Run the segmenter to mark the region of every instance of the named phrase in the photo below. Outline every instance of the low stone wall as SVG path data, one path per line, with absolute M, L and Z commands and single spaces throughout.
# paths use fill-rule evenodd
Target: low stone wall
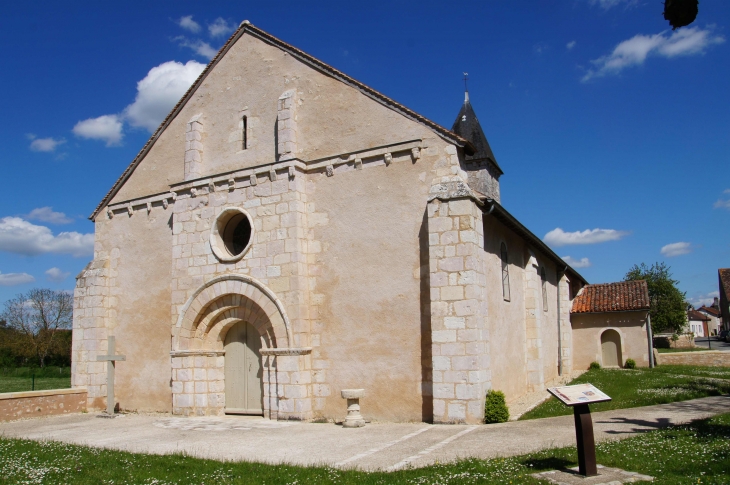
M 710 366 L 730 367 L 730 352 L 716 351 L 692 351 L 688 352 L 666 353 L 655 353 L 655 358 L 658 357 L 656 361 L 657 365 L 687 365 Z
M 87 392 L 86 388 L 75 388 L 73 389 L 63 389 L 7 393 L 0 393 L 0 421 L 7 421 L 25 418 L 82 412 L 86 410 Z
M 682 334 L 678 335 L 679 339 L 675 342 L 671 340 L 672 334 L 656 334 L 653 339 L 653 344 L 654 348 L 692 348 L 696 347 L 694 342 L 694 338 L 690 338 L 687 334 Z

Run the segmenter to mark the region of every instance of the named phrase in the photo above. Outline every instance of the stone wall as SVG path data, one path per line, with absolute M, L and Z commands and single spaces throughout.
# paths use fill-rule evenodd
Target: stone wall
M 444 200 L 434 199 L 428 205 L 428 228 L 429 234 L 433 378 L 433 420 L 437 423 L 477 423 L 483 421 L 485 393 L 491 386 L 491 376 L 488 350 L 489 336 L 485 295 L 487 291 L 483 256 L 483 234 L 482 213 L 475 201 L 467 197 L 458 197 Z
M 656 365 L 691 365 L 717 367 L 730 367 L 730 352 L 720 351 L 692 351 L 688 352 L 666 353 L 655 353 L 655 359 L 657 356 Z
M 0 421 L 8 421 L 17 419 L 83 412 L 87 410 L 87 391 L 83 387 L 73 389 L 67 389 L 21 392 L 0 394 Z

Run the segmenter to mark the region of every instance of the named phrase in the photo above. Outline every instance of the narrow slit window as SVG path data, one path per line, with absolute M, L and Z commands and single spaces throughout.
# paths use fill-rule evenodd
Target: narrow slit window
M 547 312 L 548 310 L 547 282 L 545 267 L 541 267 L 540 270 L 541 283 L 542 289 L 543 311 Z
M 510 301 L 510 294 L 508 262 L 508 255 L 507 248 L 505 243 L 501 243 L 501 259 L 502 277 L 502 281 L 503 297 L 505 301 Z
M 243 116 L 242 121 L 242 149 L 245 150 L 247 149 L 247 116 Z

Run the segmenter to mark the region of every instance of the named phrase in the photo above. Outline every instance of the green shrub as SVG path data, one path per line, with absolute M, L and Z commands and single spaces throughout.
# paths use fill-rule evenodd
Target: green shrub
M 598 362 L 594 361 L 589 365 L 589 370 L 596 370 L 601 369 L 601 365 Z
M 635 369 L 636 367 L 636 362 L 632 359 L 627 359 L 625 363 L 625 368 L 628 369 Z
M 486 395 L 485 406 L 485 410 L 484 423 L 499 423 L 509 421 L 509 411 L 505 399 L 504 393 L 500 391 L 489 390 Z

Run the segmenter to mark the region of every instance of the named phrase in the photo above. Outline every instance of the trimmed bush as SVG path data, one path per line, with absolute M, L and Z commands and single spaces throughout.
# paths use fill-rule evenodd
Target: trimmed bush
M 503 392 L 499 391 L 489 390 L 486 395 L 484 422 L 488 424 L 491 423 L 499 423 L 509 421 L 509 412 Z
M 636 362 L 632 359 L 627 359 L 625 363 L 625 368 L 628 369 L 635 369 L 636 367 Z
M 601 365 L 598 362 L 594 361 L 589 366 L 589 370 L 596 370 L 601 369 Z

